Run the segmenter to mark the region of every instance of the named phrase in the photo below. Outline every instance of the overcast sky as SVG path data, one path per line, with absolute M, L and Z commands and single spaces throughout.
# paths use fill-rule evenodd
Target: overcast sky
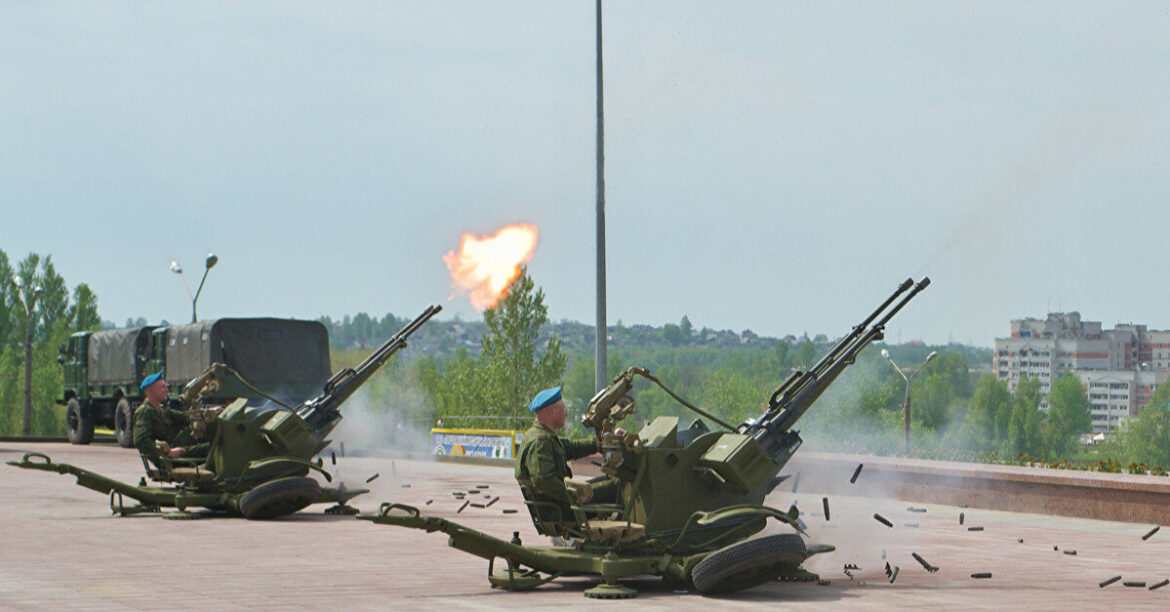
M 1170 222 L 1170 10 L 1166 2 L 674 2 L 606 2 L 605 33 L 610 322 L 662 324 L 688 314 L 696 325 L 772 334 L 843 333 L 905 276 L 930 274 L 936 283 L 892 326 L 890 339 L 990 343 L 1014 318 L 1064 308 L 1110 325 L 1122 319 L 1170 328 L 1167 233 Z M 593 320 L 594 85 L 592 1 L 523 2 L 5 2 L 0 14 L 0 246 L 15 260 L 30 251 L 50 253 L 69 284 L 86 281 L 98 292 L 102 317 L 185 320 L 187 294 L 166 265 L 177 257 L 195 285 L 207 250 L 221 256 L 201 300 L 201 316 L 334 316 L 361 311 L 412 315 L 433 301 L 466 318 L 476 317 L 464 298 L 453 300 L 442 257 L 464 231 L 485 232 L 517 220 L 539 225 L 542 239 L 531 268 L 555 319 Z

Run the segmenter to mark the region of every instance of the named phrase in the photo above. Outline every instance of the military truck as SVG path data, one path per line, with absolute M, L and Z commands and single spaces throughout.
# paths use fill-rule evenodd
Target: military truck
M 171 385 L 171 400 L 176 403 L 181 387 L 215 363 L 222 363 L 236 370 L 257 388 L 293 405 L 313 396 L 331 376 L 327 329 L 320 322 L 274 318 L 222 318 L 183 325 L 153 326 L 72 334 L 58 359 L 64 370 L 64 392 L 57 402 L 66 406 L 68 439 L 75 444 L 89 444 L 97 426 L 113 429 L 119 445 L 132 446 L 133 412 L 143 399 L 138 383 L 149 373 L 162 371 Z M 233 378 L 202 399 L 207 403 L 226 403 L 241 397 L 260 404 L 265 399 Z

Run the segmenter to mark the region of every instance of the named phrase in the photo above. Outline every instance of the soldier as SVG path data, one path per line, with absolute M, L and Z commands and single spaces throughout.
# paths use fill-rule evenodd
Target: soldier
M 169 447 L 166 452 L 167 458 L 178 458 L 182 457 L 199 459 L 205 457 L 209 450 L 209 444 L 205 443 L 192 445 L 194 441 L 186 429 L 189 422 L 188 416 L 182 411 L 171 409 L 165 405 L 168 393 L 168 386 L 160 371 L 145 377 L 139 387 L 144 392 L 145 400 L 134 413 L 133 422 L 133 443 L 143 456 L 150 460 L 156 467 L 161 467 L 161 454 L 157 443 L 162 442 Z
M 568 461 L 585 457 L 600 451 L 596 439 L 571 440 L 556 435 L 565 426 L 566 410 L 559 387 L 541 390 L 529 404 L 529 411 L 535 414 L 535 423 L 525 434 L 524 441 L 516 460 L 515 477 L 520 484 L 526 486 L 536 496 L 536 500 L 555 503 L 561 507 L 561 520 L 572 520 L 571 506 L 590 502 L 613 503 L 617 499 L 617 484 L 607 481 L 597 486 L 574 487 L 574 493 L 570 493 L 564 479 L 573 477 Z M 551 516 L 541 513 L 542 518 L 552 520 Z

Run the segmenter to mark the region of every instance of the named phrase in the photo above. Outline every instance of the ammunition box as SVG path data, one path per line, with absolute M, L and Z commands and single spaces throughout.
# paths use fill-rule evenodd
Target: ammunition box
M 282 449 L 295 456 L 300 455 L 311 454 L 316 447 L 316 443 L 312 432 L 308 425 L 301 418 L 291 411 L 279 411 L 262 425 L 261 430 L 275 447 Z
M 727 433 L 722 435 L 704 454 L 698 463 L 700 467 L 708 468 L 726 483 L 745 491 L 750 491 L 768 482 L 779 471 L 779 466 L 764 453 L 755 439 L 747 435 Z
M 678 417 L 661 416 L 656 418 L 650 423 L 643 427 L 638 436 L 646 447 L 655 448 L 678 448 L 677 435 Z
M 233 421 L 243 416 L 248 400 L 240 398 L 232 402 L 221 411 L 218 417 L 219 421 Z

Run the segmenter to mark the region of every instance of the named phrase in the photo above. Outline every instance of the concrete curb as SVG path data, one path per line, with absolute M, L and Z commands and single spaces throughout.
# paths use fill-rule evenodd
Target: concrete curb
M 920 503 L 933 503 L 975 508 L 1149 524 L 1170 524 L 1170 478 L 1160 477 L 1020 467 L 818 453 L 808 453 L 795 457 L 785 473 L 801 473 L 801 492 L 891 498 Z M 866 466 L 854 485 L 849 479 L 859 462 Z

